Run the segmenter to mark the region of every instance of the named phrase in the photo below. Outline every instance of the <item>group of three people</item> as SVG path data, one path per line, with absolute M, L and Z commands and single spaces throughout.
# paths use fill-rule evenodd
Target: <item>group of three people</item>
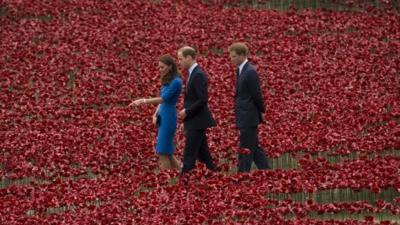
M 178 50 L 177 54 L 178 60 L 182 68 L 188 71 L 188 75 L 185 89 L 184 108 L 178 113 L 176 107 L 177 101 L 182 91 L 182 80 L 178 72 L 178 68 L 172 57 L 168 55 L 161 56 L 158 66 L 160 73 L 162 86 L 160 96 L 152 98 L 143 98 L 133 101 L 129 106 L 137 106 L 143 104 L 159 105 L 153 115 L 153 123 L 158 125 L 158 131 L 156 151 L 159 157 L 160 169 L 167 169 L 172 168 L 181 169 L 181 174 L 188 172 L 194 168 L 197 160 L 205 164 L 209 170 L 215 171 L 216 167 L 212 159 L 208 146 L 206 129 L 217 125 L 208 107 L 208 79 L 206 74 L 196 61 L 196 52 L 193 47 L 185 46 Z M 239 153 L 238 162 L 238 172 L 249 172 L 253 161 L 259 169 L 266 169 L 270 168 L 265 151 L 259 146 L 258 126 L 262 121 L 262 115 L 265 111 L 264 101 L 262 95 L 259 77 L 253 65 L 248 60 L 248 47 L 243 43 L 234 43 L 229 48 L 229 53 L 232 63 L 237 66 L 236 77 L 235 112 L 236 124 L 240 132 L 240 148 L 245 150 Z M 183 126 L 186 142 L 184 150 L 182 166 L 174 155 L 174 137 L 177 127 L 178 114 L 183 120 Z

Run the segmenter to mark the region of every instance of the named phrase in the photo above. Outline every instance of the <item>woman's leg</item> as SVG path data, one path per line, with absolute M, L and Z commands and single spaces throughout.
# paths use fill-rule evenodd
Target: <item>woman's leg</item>
M 171 168 L 176 169 L 180 169 L 180 164 L 179 162 L 174 155 L 170 155 L 169 158 L 169 160 Z
M 166 169 L 170 169 L 171 167 L 171 165 L 168 155 L 166 155 L 158 154 L 159 158 L 159 162 L 160 168 L 161 170 Z

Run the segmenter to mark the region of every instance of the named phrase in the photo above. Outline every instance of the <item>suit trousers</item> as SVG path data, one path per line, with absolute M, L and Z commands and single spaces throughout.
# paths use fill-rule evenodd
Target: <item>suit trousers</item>
M 211 157 L 208 146 L 206 132 L 204 128 L 199 130 L 186 130 L 185 133 L 186 139 L 186 143 L 184 151 L 183 162 L 182 174 L 191 171 L 195 166 L 196 160 L 198 160 L 206 165 L 207 168 L 214 171 L 216 169 Z
M 268 159 L 265 153 L 263 148 L 259 146 L 259 139 L 258 135 L 257 126 L 251 127 L 240 128 L 240 148 L 244 148 L 250 150 L 249 154 L 240 153 L 238 159 L 239 163 L 238 164 L 238 172 L 249 172 L 253 161 L 256 165 L 258 169 L 269 169 L 271 168 L 268 162 Z

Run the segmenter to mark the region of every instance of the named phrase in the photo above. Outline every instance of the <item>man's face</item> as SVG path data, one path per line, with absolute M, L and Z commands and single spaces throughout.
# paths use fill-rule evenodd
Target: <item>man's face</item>
M 178 59 L 179 63 L 183 69 L 189 69 L 190 65 L 191 58 L 190 56 L 186 57 L 183 56 L 182 52 L 178 52 Z
M 230 54 L 230 58 L 232 62 L 235 66 L 240 66 L 241 63 L 245 60 L 246 56 L 244 55 L 238 55 L 235 51 L 231 51 Z
M 160 61 L 158 65 L 159 73 L 160 71 L 160 76 L 161 78 L 165 76 L 171 69 L 171 66 L 169 66 Z

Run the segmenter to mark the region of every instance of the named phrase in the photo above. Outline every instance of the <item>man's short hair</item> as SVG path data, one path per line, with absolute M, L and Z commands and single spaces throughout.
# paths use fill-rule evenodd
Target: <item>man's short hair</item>
M 188 46 L 184 46 L 186 47 L 182 47 L 181 50 L 180 48 L 178 52 L 181 52 L 183 57 L 191 56 L 194 60 L 196 57 L 196 52 L 194 48 Z
M 232 51 L 239 55 L 243 55 L 247 56 L 249 51 L 248 48 L 245 43 L 239 42 L 235 42 L 237 43 L 234 43 L 230 46 L 228 50 L 230 51 L 228 52 L 232 52 Z

